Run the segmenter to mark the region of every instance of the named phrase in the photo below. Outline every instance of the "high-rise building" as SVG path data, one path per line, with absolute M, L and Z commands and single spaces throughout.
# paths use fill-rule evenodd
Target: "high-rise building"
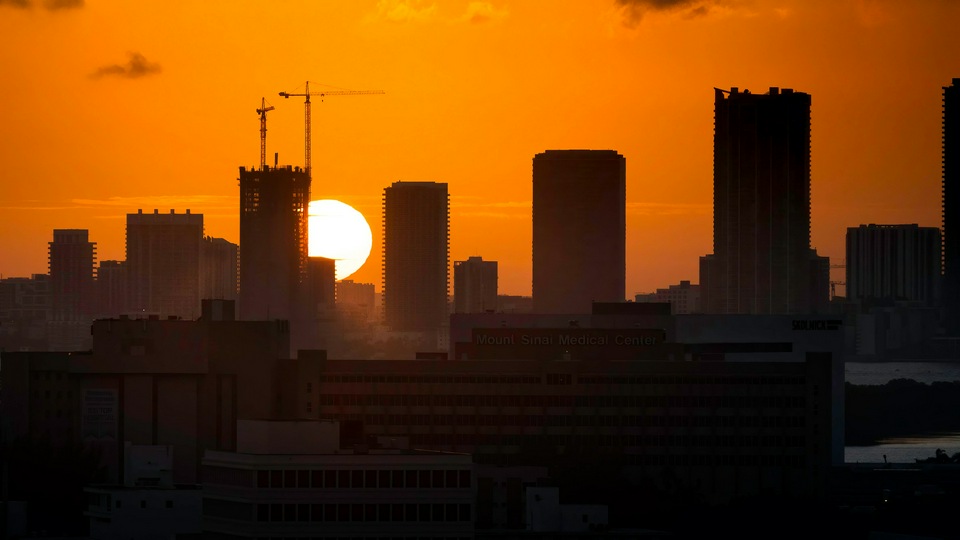
M 89 241 L 88 231 L 84 229 L 54 229 L 53 234 L 53 241 L 49 243 L 49 259 L 51 314 L 49 322 L 49 337 L 51 350 L 76 350 L 90 347 L 89 328 L 94 312 L 94 299 L 96 243 Z
M 240 168 L 240 286 L 239 311 L 241 320 L 292 319 L 297 315 L 302 283 L 306 280 L 308 256 L 308 208 L 310 197 L 310 175 L 304 170 L 290 166 L 271 168 L 266 166 L 261 169 Z
M 377 317 L 377 297 L 375 285 L 371 283 L 358 283 L 348 279 L 336 281 L 335 288 L 336 300 L 335 304 L 338 314 L 344 319 L 365 323 L 375 321 Z
M 669 285 L 669 288 L 659 288 L 653 293 L 643 293 L 635 295 L 635 302 L 642 303 L 669 303 L 671 306 L 671 313 L 678 314 L 683 314 L 698 313 L 700 310 L 700 286 L 687 280 L 682 280 L 679 284 Z
M 201 299 L 210 299 L 236 300 L 239 286 L 239 246 L 222 238 L 204 237 L 201 252 Z
M 809 94 L 773 87 L 765 95 L 747 91 L 715 89 L 714 164 L 714 253 L 700 259 L 701 308 L 707 313 L 779 314 L 815 312 L 826 308 L 829 298 L 829 260 L 817 255 L 810 245 L 810 122 L 811 98 Z
M 383 204 L 383 301 L 385 322 L 393 331 L 416 332 L 438 332 L 448 324 L 449 252 L 449 197 L 447 184 L 434 182 L 409 182 L 399 181 L 384 189 Z
M 951 86 L 943 87 L 942 154 L 942 197 L 943 293 L 944 327 L 949 336 L 960 336 L 960 78 L 953 78 Z
M 185 214 L 176 214 L 173 210 L 168 214 L 160 214 L 157 209 L 151 214 L 144 214 L 141 209 L 135 214 L 127 214 L 126 249 L 126 259 L 130 307 L 134 312 L 193 319 L 200 315 L 200 264 L 203 233 L 203 214 L 190 214 L 189 208 Z
M 900 225 L 879 225 L 871 224 L 848 228 L 846 235 L 846 288 L 848 300 L 889 302 L 894 301 L 918 302 L 925 307 L 936 307 L 940 300 L 941 260 L 941 241 L 939 229 L 932 227 L 920 227 L 916 224 Z
M 98 267 L 96 284 L 97 298 L 97 318 L 114 318 L 128 311 L 127 289 L 129 284 L 126 262 L 114 260 L 101 260 Z
M 590 313 L 593 302 L 625 302 L 625 210 L 626 188 L 625 158 L 614 150 L 549 150 L 535 156 L 533 160 L 533 277 L 532 284 L 533 310 L 538 313 Z
M 479 313 L 496 310 L 498 305 L 498 261 L 485 261 L 480 257 L 468 257 L 467 261 L 454 261 L 454 313 Z

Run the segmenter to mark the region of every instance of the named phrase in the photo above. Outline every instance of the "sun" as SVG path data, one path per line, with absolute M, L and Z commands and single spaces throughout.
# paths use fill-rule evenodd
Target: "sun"
M 372 247 L 372 234 L 368 223 L 361 213 L 347 204 L 336 200 L 327 199 L 309 202 L 308 211 L 308 252 L 310 257 L 323 257 L 335 260 L 335 280 L 345 279 L 357 271 L 366 262 Z

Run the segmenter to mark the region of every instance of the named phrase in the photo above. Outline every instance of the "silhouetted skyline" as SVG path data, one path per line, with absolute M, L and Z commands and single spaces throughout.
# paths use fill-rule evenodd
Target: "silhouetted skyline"
M 697 281 L 697 256 L 711 251 L 711 88 L 799 87 L 813 95 L 812 244 L 832 259 L 842 258 L 844 230 L 862 223 L 911 223 L 939 227 L 941 89 L 957 73 L 952 38 L 960 7 L 950 2 L 715 2 L 690 1 L 666 10 L 667 3 L 595 1 L 581 2 L 453 2 L 441 4 L 395 0 L 342 5 L 290 2 L 268 8 L 240 3 L 222 9 L 198 3 L 179 11 L 166 5 L 76 2 L 52 11 L 36 0 L 0 4 L 0 27 L 13 53 L 0 59 L 9 83 L 5 91 L 11 114 L 0 127 L 0 158 L 7 164 L 0 190 L 0 272 L 5 277 L 43 272 L 49 232 L 56 228 L 88 228 L 103 260 L 123 259 L 122 214 L 138 208 L 189 208 L 204 215 L 208 234 L 239 243 L 235 166 L 258 164 L 259 126 L 255 111 L 264 95 L 273 107 L 268 120 L 267 155 L 279 152 L 281 163 L 303 164 L 303 104 L 277 97 L 279 91 L 297 92 L 307 79 L 313 88 L 385 89 L 376 99 L 331 99 L 313 104 L 313 162 L 316 197 L 340 199 L 363 212 L 378 239 L 380 190 L 396 178 L 431 178 L 451 184 L 451 261 L 478 254 L 500 262 L 502 292 L 530 295 L 531 274 L 529 156 L 548 148 L 615 148 L 631 162 L 627 191 L 627 294 L 648 291 L 685 279 Z M 376 283 L 380 277 L 378 244 L 356 280 Z

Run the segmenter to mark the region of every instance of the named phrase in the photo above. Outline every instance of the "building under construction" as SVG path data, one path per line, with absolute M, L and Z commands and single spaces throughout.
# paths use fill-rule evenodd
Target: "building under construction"
M 307 218 L 310 195 L 310 175 L 299 167 L 273 167 L 265 166 L 258 170 L 240 167 L 240 319 L 248 320 L 290 319 L 294 317 L 301 284 L 305 282 L 308 254 Z

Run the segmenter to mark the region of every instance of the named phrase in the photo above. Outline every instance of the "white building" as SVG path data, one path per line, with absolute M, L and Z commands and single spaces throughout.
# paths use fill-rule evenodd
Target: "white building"
M 142 446 L 125 443 L 124 485 L 90 486 L 85 489 L 88 499 L 88 508 L 85 514 L 90 520 L 90 538 L 98 540 L 169 540 L 179 534 L 196 534 L 201 532 L 201 491 L 197 485 L 174 485 L 172 481 L 172 462 L 173 452 L 171 446 Z
M 361 446 L 346 449 L 340 448 L 340 422 L 319 420 L 279 421 L 238 420 L 237 425 L 237 452 L 206 451 L 204 458 L 204 533 L 218 533 L 217 538 L 249 538 L 272 537 L 297 538 L 364 538 L 401 537 L 474 539 L 474 507 L 475 477 L 471 455 Z

